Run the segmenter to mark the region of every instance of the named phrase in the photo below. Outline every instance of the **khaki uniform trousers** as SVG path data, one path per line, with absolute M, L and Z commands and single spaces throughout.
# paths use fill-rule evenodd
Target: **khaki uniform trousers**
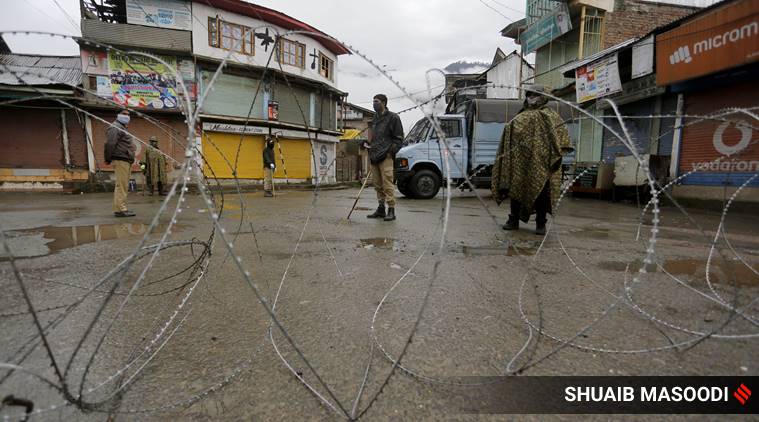
M 266 168 L 265 166 L 264 171 L 264 190 L 267 191 L 272 191 L 273 187 L 273 170 L 270 168 Z
M 115 179 L 116 177 L 113 204 L 112 208 L 114 212 L 127 211 L 128 209 L 126 204 L 129 180 L 131 171 L 131 163 L 120 160 L 115 160 L 111 162 L 115 172 Z
M 394 161 L 392 156 L 388 154 L 388 156 L 381 162 L 377 164 L 371 164 L 371 169 L 373 178 L 373 182 L 377 195 L 378 203 L 383 204 L 387 203 L 387 207 L 395 207 L 394 188 L 393 179 Z

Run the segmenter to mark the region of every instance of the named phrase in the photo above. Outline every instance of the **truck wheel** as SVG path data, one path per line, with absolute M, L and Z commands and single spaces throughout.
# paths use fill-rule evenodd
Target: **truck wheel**
M 401 185 L 397 186 L 401 194 L 408 198 L 414 199 L 414 196 L 411 190 L 408 185 L 409 184 L 405 184 Z
M 440 186 L 440 178 L 434 171 L 424 169 L 417 172 L 412 178 L 410 182 L 410 188 L 415 197 L 422 199 L 429 199 L 434 197 L 438 193 Z

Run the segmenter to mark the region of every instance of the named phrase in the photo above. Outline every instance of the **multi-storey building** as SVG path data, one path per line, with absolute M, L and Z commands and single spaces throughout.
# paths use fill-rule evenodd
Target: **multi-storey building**
M 329 36 L 307 24 L 277 11 L 239 0 L 100 0 L 82 3 L 82 69 L 86 76 L 84 86 L 101 97 L 89 96 L 83 104 L 94 113 L 87 134 L 93 141 L 96 156 L 102 155 L 105 127 L 118 107 L 127 107 L 139 113 L 128 129 L 144 141 L 152 134 L 158 137 L 160 148 L 180 162 L 188 137 L 186 100 L 190 101 L 199 114 L 196 127 L 190 129 L 190 140 L 202 151 L 204 174 L 221 179 L 239 179 L 257 181 L 263 178 L 262 153 L 265 137 L 270 136 L 277 140 L 277 159 L 285 164 L 278 166 L 275 178 L 290 182 L 334 181 L 335 146 L 338 141 L 336 114 L 337 102 L 346 95 L 337 89 L 337 57 L 350 52 Z M 152 60 L 141 53 L 159 57 L 160 61 Z
M 566 69 L 567 65 L 579 62 L 623 42 L 643 36 L 655 28 L 694 12 L 699 1 L 684 1 L 602 0 L 527 0 L 525 18 L 508 26 L 501 31 L 503 36 L 515 39 L 521 46 L 523 55 L 535 53 L 535 83 L 550 87 L 556 95 L 573 101 L 577 100 L 574 74 Z M 576 156 L 577 161 L 598 162 L 602 157 L 603 128 L 592 119 L 584 119 L 578 126 Z M 605 112 L 595 101 L 578 101 L 594 116 L 602 118 Z

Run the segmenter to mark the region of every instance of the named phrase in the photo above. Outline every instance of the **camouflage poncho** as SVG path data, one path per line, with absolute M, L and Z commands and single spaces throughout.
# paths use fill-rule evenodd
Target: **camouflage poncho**
M 156 148 L 152 146 L 148 146 L 145 155 L 145 165 L 146 163 L 145 174 L 149 185 L 156 185 L 159 181 L 165 186 L 167 182 L 166 171 L 166 160 L 163 154 Z
M 534 203 L 546 184 L 550 179 L 551 212 L 560 194 L 562 154 L 571 149 L 571 144 L 566 126 L 559 115 L 548 107 L 540 106 L 539 107 L 525 110 L 516 116 L 511 123 L 505 126 L 492 172 L 491 190 L 494 198 L 499 204 L 508 197 L 519 202 L 522 207 L 519 218 L 526 222 L 534 211 Z

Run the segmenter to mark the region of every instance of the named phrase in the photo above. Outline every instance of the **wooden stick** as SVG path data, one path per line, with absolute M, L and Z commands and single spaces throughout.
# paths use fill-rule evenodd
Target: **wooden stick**
M 352 207 L 346 219 L 349 220 L 354 210 L 367 183 L 369 178 L 371 175 L 371 169 L 370 169 L 367 174 L 363 182 L 362 186 Z

